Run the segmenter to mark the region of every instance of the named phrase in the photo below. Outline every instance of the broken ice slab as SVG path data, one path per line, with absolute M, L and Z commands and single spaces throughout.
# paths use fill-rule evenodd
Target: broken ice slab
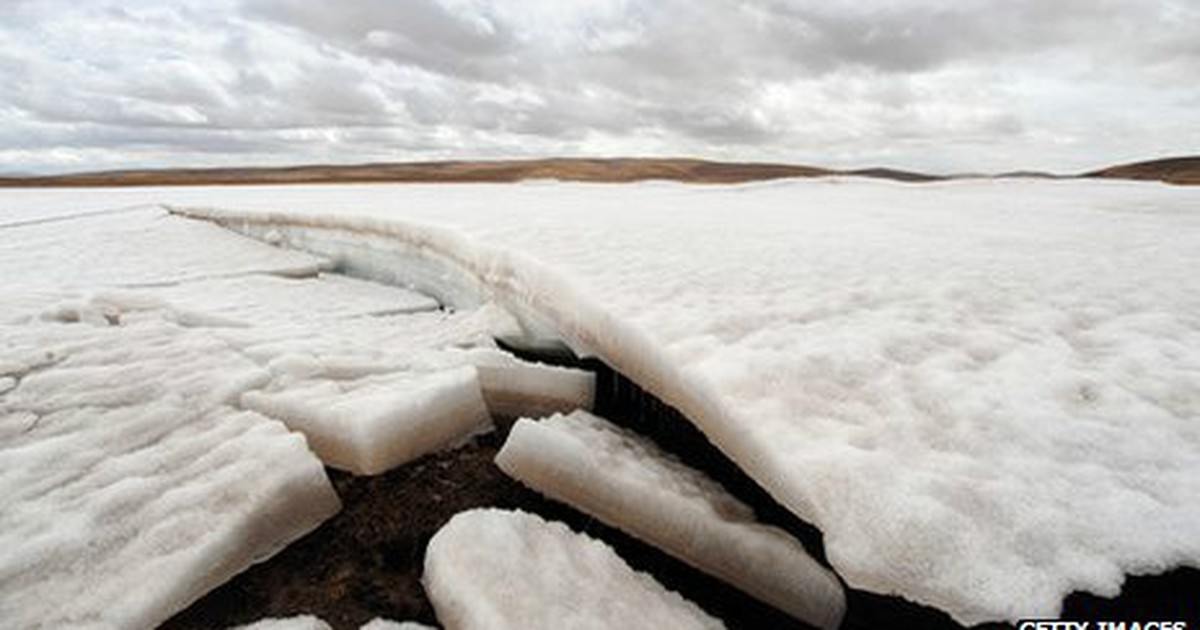
M 0 246 L 0 277 L 19 280 L 18 284 L 23 290 L 88 291 L 104 288 L 164 285 L 190 280 L 260 273 L 300 277 L 315 275 L 330 264 L 323 259 L 306 253 L 270 247 L 209 223 L 170 215 L 161 209 L 147 208 L 131 211 L 84 216 L 55 221 L 4 228 Z
M 290 428 L 304 434 L 313 450 L 327 465 L 362 475 L 378 474 L 437 450 L 455 445 L 472 436 L 491 430 L 491 419 L 481 393 L 475 369 L 468 367 L 429 373 L 401 373 L 377 375 L 342 381 L 327 379 L 291 383 L 281 391 L 251 391 L 242 395 L 243 406 L 280 420 Z
M 838 578 L 810 557 L 798 542 L 781 529 L 756 522 L 754 511 L 701 472 L 685 465 L 643 437 L 582 410 L 566 415 L 557 414 L 539 422 L 521 418 L 515 425 L 495 461 L 503 471 L 541 493 L 569 504 L 660 549 L 803 621 L 821 628 L 837 628 L 845 609 L 845 595 Z
M 439 305 L 433 298 L 409 290 L 355 279 L 335 274 L 322 274 L 318 277 L 300 279 L 261 274 L 236 277 L 209 279 L 146 290 L 138 293 L 162 300 L 172 308 L 204 321 L 241 326 L 282 326 L 298 321 L 322 321 L 357 317 L 405 314 L 438 309 Z
M 576 629 L 609 628 L 660 630 L 664 628 L 720 628 L 724 625 L 675 592 L 669 591 L 648 575 L 634 571 L 608 546 L 557 522 L 548 522 L 533 514 L 495 509 L 477 509 L 457 514 L 430 540 L 425 557 L 423 584 L 441 624 L 447 628 L 496 630 L 513 629 L 528 630 L 570 628 Z
M 500 350 L 480 348 L 465 351 L 460 354 L 477 368 L 484 398 L 492 415 L 506 418 L 537 417 L 583 409 L 592 409 L 595 395 L 595 374 L 585 370 L 555 366 L 523 360 Z
M 13 628 L 152 628 L 255 562 L 265 560 L 336 512 L 341 507 L 319 461 L 307 449 L 302 437 L 259 415 L 223 407 L 200 414 L 167 401 L 115 408 L 81 407 L 26 418 L 26 433 L 46 435 L 13 447 L 0 446 L 0 493 L 5 498 L 0 522 L 0 619 Z

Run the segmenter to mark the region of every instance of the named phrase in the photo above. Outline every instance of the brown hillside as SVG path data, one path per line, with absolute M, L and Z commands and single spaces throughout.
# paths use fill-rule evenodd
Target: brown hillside
M 1191 156 L 1161 159 L 1115 166 L 1087 173 L 1084 177 L 1148 180 L 1153 180 L 1182 185 L 1200 185 L 1200 156 Z
M 124 186 L 396 182 L 512 182 L 531 179 L 553 179 L 592 182 L 625 182 L 655 179 L 700 183 L 733 183 L 790 177 L 808 177 L 830 174 L 834 171 L 798 165 L 755 163 L 731 163 L 689 159 L 618 158 L 612 159 L 572 159 L 556 158 L 531 160 L 460 161 L 350 165 L 320 165 L 284 167 L 141 170 L 114 171 L 53 176 L 0 178 L 0 186 L 15 187 L 42 186 Z

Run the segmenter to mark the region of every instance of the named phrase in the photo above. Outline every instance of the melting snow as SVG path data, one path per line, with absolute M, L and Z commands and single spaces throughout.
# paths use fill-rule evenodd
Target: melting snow
M 423 264 L 413 284 L 438 284 L 437 265 L 445 266 L 446 301 L 497 298 L 533 331 L 557 332 L 579 351 L 592 352 L 684 413 L 777 499 L 822 530 L 831 564 L 850 585 L 935 605 L 965 622 L 1055 615 L 1065 594 L 1077 589 L 1113 596 L 1127 573 L 1151 573 L 1181 565 L 1200 566 L 1200 231 L 1200 190 L 1127 182 L 970 181 L 917 186 L 875 181 L 831 179 L 733 187 L 538 185 L 496 186 L 329 186 L 71 191 L 71 203 L 118 206 L 152 202 L 283 211 L 288 215 L 221 214 L 229 225 L 363 261 L 363 271 L 384 267 L 375 248 L 399 248 Z M 38 275 L 37 264 L 8 265 L 11 249 L 0 254 L 6 278 Z M 31 230 L 62 255 L 76 255 L 49 230 L 29 225 L 8 230 Z M 143 282 L 147 257 L 128 274 L 129 282 Z M 29 206 L 31 193 L 5 195 Z M 47 206 L 67 202 L 47 190 Z
M 719 484 L 660 450 L 647 439 L 582 410 L 537 421 L 522 419 L 516 423 L 495 461 L 503 471 L 542 493 L 567 503 L 753 595 L 819 628 L 837 628 L 845 609 L 844 593 L 836 577 L 810 557 L 799 543 L 782 530 L 758 523 L 751 508 L 727 493 Z
M 619 628 L 657 630 L 664 628 L 722 628 L 723 624 L 645 574 L 633 571 L 608 545 L 572 531 L 562 523 L 544 521 L 536 515 L 492 509 L 477 509 L 455 515 L 430 541 L 426 553 L 423 583 L 443 627 L 495 630 L 508 628 L 526 630 L 568 628 L 588 629 Z

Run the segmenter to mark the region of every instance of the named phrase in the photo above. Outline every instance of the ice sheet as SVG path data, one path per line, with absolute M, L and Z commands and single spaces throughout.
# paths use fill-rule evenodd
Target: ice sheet
M 1181 565 L 1200 566 L 1200 285 L 1200 190 L 1129 182 L 963 181 L 924 185 L 835 178 L 742 186 L 627 185 L 322 186 L 74 191 L 74 195 L 124 204 L 153 202 L 287 212 L 262 225 L 307 225 L 307 238 L 324 243 L 321 228 L 406 246 L 455 265 L 517 313 L 557 330 L 578 349 L 592 352 L 684 413 L 775 497 L 823 531 L 829 559 L 849 585 L 906 597 L 947 610 L 962 622 L 1052 616 L 1072 589 L 1115 595 L 1125 573 L 1152 573 Z
M 431 373 L 404 373 L 381 375 L 341 381 L 326 379 L 289 383 L 283 390 L 246 391 L 241 400 L 244 407 L 277 419 L 307 437 L 310 446 L 326 464 L 361 475 L 377 474 L 492 429 L 491 417 L 483 399 L 475 369 L 468 367 Z
M 648 575 L 634 571 L 607 545 L 571 530 L 562 523 L 544 521 L 537 515 L 493 509 L 477 509 L 457 514 L 431 539 L 426 552 L 423 582 L 441 624 L 449 628 L 499 630 L 508 628 L 526 630 L 569 628 L 584 629 L 617 628 L 657 630 L 664 628 L 721 628 L 723 624 L 674 592 L 667 590 Z
M 809 556 L 801 545 L 782 530 L 759 523 L 750 507 L 737 500 L 714 481 L 662 451 L 648 439 L 582 410 L 566 415 L 557 414 L 541 421 L 522 419 L 516 423 L 495 461 L 502 470 L 539 492 L 573 506 L 656 547 L 816 627 L 831 629 L 838 627 L 845 610 L 845 596 L 837 578 Z
M 162 320 L 150 319 L 122 326 L 38 322 L 0 328 L 0 370 L 16 384 L 0 396 L 0 497 L 0 620 L 18 628 L 152 628 L 252 563 L 266 559 L 337 511 L 340 505 L 321 465 L 298 436 L 276 421 L 226 406 L 246 389 L 263 384 L 269 375 L 254 363 L 202 332 L 183 329 Z

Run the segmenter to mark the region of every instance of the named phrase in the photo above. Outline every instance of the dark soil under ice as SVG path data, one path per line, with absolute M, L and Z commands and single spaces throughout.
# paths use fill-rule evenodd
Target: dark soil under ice
M 788 629 L 809 627 L 569 507 L 545 499 L 504 475 L 492 462 L 511 424 L 502 420 L 498 431 L 453 451 L 435 454 L 377 477 L 357 477 L 331 469 L 328 473 L 345 506 L 342 512 L 265 563 L 256 565 L 163 624 L 170 630 L 222 628 L 266 618 L 311 614 L 323 618 L 337 630 L 355 629 L 375 617 L 437 623 L 420 583 L 425 546 L 434 533 L 458 511 L 485 506 L 521 509 L 563 522 L 609 544 L 634 568 L 645 571 L 726 622 L 731 629 Z M 789 530 L 818 558 L 824 559 L 819 532 L 785 511 L 717 451 L 680 414 L 599 363 L 587 363 L 598 375 L 597 413 L 642 431 L 689 463 L 707 471 L 759 512 L 760 518 Z M 1181 569 L 1159 576 L 1128 579 L 1121 596 L 1114 601 L 1076 593 L 1067 599 L 1063 618 L 1133 620 L 1163 619 L 1192 620 L 1200 597 L 1200 570 Z M 848 610 L 843 629 L 904 628 L 961 628 L 943 613 L 896 598 L 848 589 Z

